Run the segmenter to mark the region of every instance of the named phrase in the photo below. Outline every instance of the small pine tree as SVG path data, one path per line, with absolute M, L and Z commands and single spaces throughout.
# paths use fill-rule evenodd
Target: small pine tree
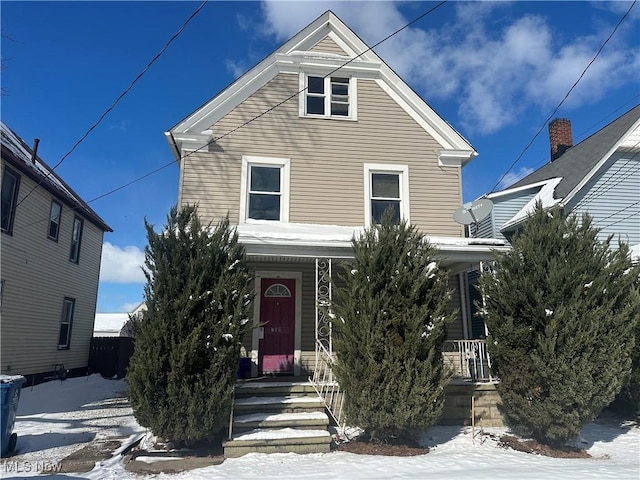
M 446 326 L 454 315 L 446 311 L 450 294 L 447 287 L 448 275 L 435 258 L 436 251 L 423 236 L 405 222 L 395 225 L 391 215 L 385 214 L 381 225 L 370 228 L 352 241 L 355 260 L 347 265 L 335 284 L 332 309 L 334 344 L 337 355 L 336 374 L 345 396 L 347 421 L 364 429 L 374 442 L 411 442 L 414 428 L 425 428 L 435 423 L 441 414 L 444 401 L 444 388 L 449 378 L 443 362 L 442 347 L 446 337 Z
M 237 234 L 230 229 L 228 218 L 223 219 L 214 230 L 201 226 L 195 207 L 187 206 L 178 211 L 175 207 L 171 210 L 164 232 L 158 233 L 146 222 L 148 245 L 145 249 L 147 284 L 144 291 L 147 309 L 140 324 L 128 373 L 129 397 L 137 421 L 161 437 L 186 444 L 214 436 L 228 424 L 236 378 L 241 340 L 248 328 L 248 310 L 252 301 L 251 282 L 247 269 L 244 248 L 237 243 Z
M 483 274 L 480 283 L 485 299 L 484 318 L 490 334 L 488 345 L 494 371 L 501 380 L 498 389 L 507 421 L 524 434 L 549 445 L 560 445 L 578 434 L 585 423 L 591 420 L 614 399 L 630 369 L 634 338 L 634 321 L 640 313 L 640 296 L 634 282 L 639 269 L 631 269 L 627 245 L 621 244 L 618 249 L 610 249 L 611 238 L 601 243 L 589 216 L 564 218 L 558 210 L 548 213 L 539 204 L 523 226 L 522 232 L 513 238 L 511 251 L 497 255 L 494 274 Z

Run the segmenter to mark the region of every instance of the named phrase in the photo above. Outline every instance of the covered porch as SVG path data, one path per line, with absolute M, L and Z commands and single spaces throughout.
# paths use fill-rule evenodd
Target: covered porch
M 351 239 L 363 232 L 361 227 L 261 222 L 237 226 L 239 242 L 245 246 L 250 268 L 255 279 L 254 324 L 258 326 L 244 343 L 247 354 L 251 360 L 251 376 L 268 375 L 314 376 L 326 359 L 334 357 L 330 323 L 322 308 L 332 303 L 332 283 L 343 264 L 353 258 Z M 449 287 L 453 292 L 449 308 L 458 311 L 457 320 L 450 326 L 443 354 L 456 379 L 474 382 L 492 382 L 490 359 L 486 352 L 486 333 L 483 322 L 475 316 L 474 300 L 479 298 L 474 286 L 480 270 L 493 260 L 493 250 L 503 251 L 508 248 L 502 240 L 452 237 L 430 237 L 429 241 L 438 249 L 443 266 L 449 270 Z

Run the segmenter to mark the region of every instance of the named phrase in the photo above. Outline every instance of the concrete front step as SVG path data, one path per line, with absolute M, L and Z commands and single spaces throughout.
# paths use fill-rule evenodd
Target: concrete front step
M 289 427 L 297 429 L 319 430 L 326 429 L 329 423 L 329 418 L 325 413 L 321 412 L 285 413 L 278 413 L 258 412 L 234 417 L 233 428 L 233 433 L 238 433 L 259 428 L 264 429 L 280 429 L 285 427 Z
M 236 386 L 236 397 L 257 396 L 263 395 L 265 396 L 303 394 L 316 394 L 315 390 L 309 382 L 286 382 L 264 381 L 247 381 Z
M 303 430 L 291 428 L 281 429 L 257 429 L 233 435 L 232 439 L 223 443 L 225 458 L 238 457 L 249 453 L 329 453 L 331 444 L 331 436 L 327 430 Z
M 256 396 L 236 398 L 234 408 L 234 415 L 241 415 L 246 413 L 265 412 L 296 413 L 315 411 L 320 412 L 324 412 L 324 404 L 321 398 L 317 395 L 287 395 L 285 396 Z

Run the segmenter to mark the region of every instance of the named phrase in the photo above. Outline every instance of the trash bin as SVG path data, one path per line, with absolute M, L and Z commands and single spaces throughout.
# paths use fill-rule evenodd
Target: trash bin
M 237 372 L 237 377 L 241 379 L 249 378 L 251 370 L 251 358 L 241 357 L 239 360 L 239 364 Z
M 1 448 L 0 456 L 5 456 L 14 450 L 17 442 L 17 434 L 12 433 L 14 425 L 22 384 L 26 382 L 25 377 L 18 375 L 0 375 L 0 394 L 1 414 L 0 418 Z

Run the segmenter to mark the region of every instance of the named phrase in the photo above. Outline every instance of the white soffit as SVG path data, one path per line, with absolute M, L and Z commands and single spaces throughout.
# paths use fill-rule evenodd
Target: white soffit
M 182 135 L 187 133 L 200 134 L 222 118 L 233 109 L 270 81 L 281 71 L 289 71 L 281 59 L 283 54 L 308 51 L 321 40 L 328 36 L 352 57 L 357 57 L 346 68 L 352 71 L 364 70 L 369 78 L 373 66 L 377 67 L 377 82 L 415 121 L 441 145 L 444 151 L 450 150 L 463 154 L 462 165 L 478 154 L 467 141 L 432 109 L 379 57 L 350 29 L 337 17 L 331 12 L 327 11 L 284 44 L 275 52 L 264 59 L 208 102 L 175 126 L 166 134 L 167 140 L 172 144 L 172 137 L 179 141 Z M 324 57 L 323 65 L 335 68 L 344 64 L 343 57 L 336 55 L 334 63 L 328 62 L 328 56 Z

